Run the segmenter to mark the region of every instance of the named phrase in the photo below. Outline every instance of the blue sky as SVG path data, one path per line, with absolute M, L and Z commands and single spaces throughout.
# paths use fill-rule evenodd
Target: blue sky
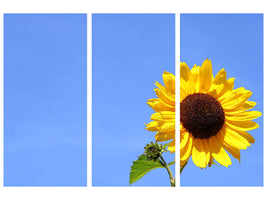
M 191 69 L 194 64 L 201 65 L 203 61 L 207 58 L 211 59 L 213 66 L 213 74 L 217 73 L 220 69 L 225 68 L 228 78 L 232 77 L 236 78 L 234 88 L 243 87 L 253 92 L 252 96 L 249 100 L 257 102 L 256 107 L 252 110 L 257 110 L 263 112 L 263 15 L 259 14 L 181 14 L 180 20 L 180 39 L 181 43 L 180 50 L 181 61 L 187 63 Z M 232 158 L 232 165 L 227 168 L 220 166 L 214 166 L 202 170 L 194 165 L 191 159 L 181 175 L 181 186 L 263 186 L 263 117 L 254 120 L 261 126 L 257 129 L 249 132 L 256 140 L 254 144 L 246 150 L 241 150 L 241 163 L 237 160 Z
M 149 98 L 157 98 L 153 89 L 157 87 L 153 84 L 156 80 L 163 84 L 162 75 L 163 71 L 175 72 L 175 16 L 172 14 L 94 14 L 92 20 L 92 32 L 93 86 L 92 98 L 93 102 L 92 128 L 93 132 L 92 149 L 93 153 L 92 164 L 92 182 L 93 186 L 129 186 L 129 181 L 130 167 L 136 158 L 143 153 L 145 145 L 154 140 L 155 133 L 145 130 L 145 123 L 150 122 L 150 116 L 154 112 L 146 103 Z M 169 178 L 165 169 L 155 169 L 132 185 L 134 186 L 170 186 Z M 174 161 L 174 154 L 165 153 L 168 161 Z
M 86 14 L 4 14 L 4 21 L 4 186 L 86 186 L 87 182 L 87 112 L 87 90 L 86 86 L 87 60 L 87 25 Z

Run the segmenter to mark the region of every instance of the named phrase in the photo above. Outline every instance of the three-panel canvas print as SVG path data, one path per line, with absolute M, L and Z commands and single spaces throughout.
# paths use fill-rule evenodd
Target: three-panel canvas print
M 175 187 L 202 186 L 264 186 L 263 136 L 263 14 L 115 14 L 11 14 L 4 14 L 4 45 L 4 144 L 3 176 L 5 187 L 37 186 L 48 187 L 57 186 L 96 187 L 125 186 L 129 187 L 144 186 Z M 89 48 L 92 54 L 88 63 L 88 52 Z M 91 153 L 89 163 L 87 151 Z M 91 21 L 88 29 L 88 15 Z M 176 27 L 178 19 L 181 27 Z M 86 178 L 89 172 L 91 179 Z M 89 127 L 88 116 L 91 122 Z

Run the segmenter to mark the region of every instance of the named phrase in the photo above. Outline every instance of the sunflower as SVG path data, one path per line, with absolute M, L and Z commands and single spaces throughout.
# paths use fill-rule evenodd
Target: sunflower
M 164 85 L 157 82 L 155 84 L 158 88 L 154 89 L 155 92 L 158 98 L 149 99 L 147 103 L 156 113 L 152 114 L 151 117 L 152 122 L 146 125 L 146 130 L 153 131 L 157 132 L 155 136 L 156 140 L 161 142 L 165 141 L 172 140 L 169 145 L 168 149 L 171 153 L 175 152 L 175 76 L 168 72 L 163 72 L 163 79 Z
M 212 71 L 212 64 L 210 60 L 206 59 L 200 67 L 196 65 L 190 70 L 186 63 L 180 63 L 180 152 L 180 165 L 184 166 L 192 154 L 192 159 L 196 166 L 203 168 L 212 165 L 214 159 L 223 166 L 227 167 L 232 164 L 228 153 L 240 161 L 240 150 L 245 149 L 254 143 L 254 139 L 247 131 L 255 129 L 259 127 L 257 123 L 250 121 L 261 116 L 261 112 L 255 111 L 247 111 L 257 104 L 252 101 L 246 101 L 251 97 L 252 92 L 243 88 L 233 89 L 234 85 L 234 78 L 226 79 L 226 71 L 222 68 L 214 78 Z

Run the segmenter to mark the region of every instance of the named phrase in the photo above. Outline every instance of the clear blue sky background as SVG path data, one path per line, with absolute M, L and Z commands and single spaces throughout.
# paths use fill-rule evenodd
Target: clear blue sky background
M 180 19 L 181 21 L 180 27 L 181 31 L 180 39 L 181 43 L 180 49 L 181 61 L 186 62 L 191 69 L 194 64 L 201 65 L 205 58 L 211 59 L 213 66 L 213 74 L 217 73 L 221 68 L 225 68 L 228 78 L 232 77 L 236 78 L 235 83 L 235 88 L 242 87 L 252 91 L 254 95 L 249 99 L 258 103 L 253 110 L 257 110 L 263 112 L 263 15 L 258 14 L 182 14 Z M 254 120 L 259 124 L 260 128 L 249 132 L 256 140 L 254 144 L 246 150 L 241 150 L 241 163 L 232 157 L 232 165 L 227 168 L 220 166 L 214 166 L 202 170 L 194 165 L 191 159 L 181 175 L 181 186 L 263 186 L 263 117 L 259 117 L 261 118 Z
M 87 182 L 87 138 L 87 116 L 86 112 L 87 106 L 86 70 L 87 62 L 87 25 L 86 14 L 4 14 L 4 21 L 4 186 L 86 186 Z
M 145 123 L 150 122 L 150 116 L 154 112 L 146 103 L 149 98 L 157 98 L 153 90 L 157 86 L 153 85 L 156 80 L 163 84 L 162 75 L 163 71 L 175 72 L 175 16 L 172 14 L 94 14 L 92 20 L 93 45 L 92 49 L 93 69 L 93 139 L 92 182 L 93 186 L 129 186 L 129 181 L 130 167 L 136 158 L 143 153 L 145 145 L 154 140 L 155 133 L 145 130 Z M 168 174 L 165 169 L 157 169 L 152 171 L 134 184 L 132 186 L 170 186 Z M 174 160 L 174 154 L 165 153 L 169 162 Z

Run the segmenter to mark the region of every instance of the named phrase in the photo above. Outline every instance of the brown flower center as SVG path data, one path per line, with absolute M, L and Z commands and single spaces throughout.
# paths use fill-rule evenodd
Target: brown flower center
M 194 138 L 209 138 L 217 134 L 222 127 L 225 121 L 224 111 L 220 103 L 213 97 L 207 94 L 199 93 L 194 93 L 196 94 L 188 95 L 180 104 L 180 119 L 182 123 L 184 128 L 185 128 L 192 134 Z

